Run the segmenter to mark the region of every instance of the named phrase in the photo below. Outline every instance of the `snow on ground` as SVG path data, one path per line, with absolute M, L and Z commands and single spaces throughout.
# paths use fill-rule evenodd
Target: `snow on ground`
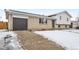
M 46 39 L 47 37 L 49 41 L 50 40 L 54 41 L 58 44 L 65 48 L 66 49 L 74 50 L 75 49 L 79 49 L 79 30 L 55 30 L 51 31 L 35 31 L 34 33 L 44 36 Z
M 22 50 L 22 49 L 17 39 L 17 35 L 13 32 L 9 31 L 10 32 L 6 31 L 2 31 L 1 29 L 0 34 L 0 50 Z
M 65 30 L 67 31 L 79 34 L 79 30 L 78 29 L 74 30 L 76 29 L 73 29 L 69 30 Z
M 1 30 L 0 28 L 0 32 L 5 31 L 7 31 L 7 29 L 3 29 Z

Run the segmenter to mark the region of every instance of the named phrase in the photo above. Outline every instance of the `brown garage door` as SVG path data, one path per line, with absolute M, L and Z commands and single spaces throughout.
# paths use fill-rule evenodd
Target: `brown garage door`
M 27 30 L 27 19 L 21 18 L 13 18 L 13 30 Z

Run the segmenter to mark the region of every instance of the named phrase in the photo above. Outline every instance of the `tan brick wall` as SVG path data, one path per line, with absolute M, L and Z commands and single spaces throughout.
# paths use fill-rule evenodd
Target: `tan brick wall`
M 9 14 L 8 17 L 8 28 L 9 30 L 13 30 L 13 19 L 12 14 Z
M 52 23 L 50 19 L 49 21 L 48 19 L 47 24 L 39 24 L 39 18 L 35 17 L 29 17 L 28 20 L 28 29 L 36 30 L 34 29 L 38 30 L 47 29 L 52 29 Z
M 60 25 L 60 27 L 57 26 L 59 25 L 55 25 L 55 28 L 62 28 L 60 29 L 70 28 L 70 24 L 69 26 L 68 24 L 66 28 L 65 25 Z
M 66 27 L 69 28 L 70 28 L 70 24 L 69 26 Z

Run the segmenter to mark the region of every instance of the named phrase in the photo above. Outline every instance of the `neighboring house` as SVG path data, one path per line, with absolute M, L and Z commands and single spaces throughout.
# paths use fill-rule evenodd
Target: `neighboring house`
M 76 16 L 75 21 L 71 21 L 71 26 L 72 28 L 76 28 L 79 27 L 79 17 L 77 17 Z
M 53 18 L 55 21 L 55 26 L 54 27 L 58 29 L 61 28 L 70 28 L 71 22 L 71 18 L 72 16 L 66 11 L 61 12 L 56 14 L 50 15 L 47 17 L 53 17 Z
M 74 28 L 75 28 L 79 27 L 79 21 L 72 21 L 71 23 L 71 27 Z
M 11 30 L 39 30 L 52 29 L 54 28 L 54 22 L 53 17 L 49 17 L 42 15 L 35 14 L 24 12 L 12 10 L 5 10 L 6 15 L 6 19 L 8 19 L 8 29 Z

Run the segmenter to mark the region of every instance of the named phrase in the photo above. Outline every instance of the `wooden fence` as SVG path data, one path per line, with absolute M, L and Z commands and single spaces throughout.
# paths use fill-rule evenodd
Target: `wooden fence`
M 0 29 L 8 29 L 8 22 L 0 22 Z

